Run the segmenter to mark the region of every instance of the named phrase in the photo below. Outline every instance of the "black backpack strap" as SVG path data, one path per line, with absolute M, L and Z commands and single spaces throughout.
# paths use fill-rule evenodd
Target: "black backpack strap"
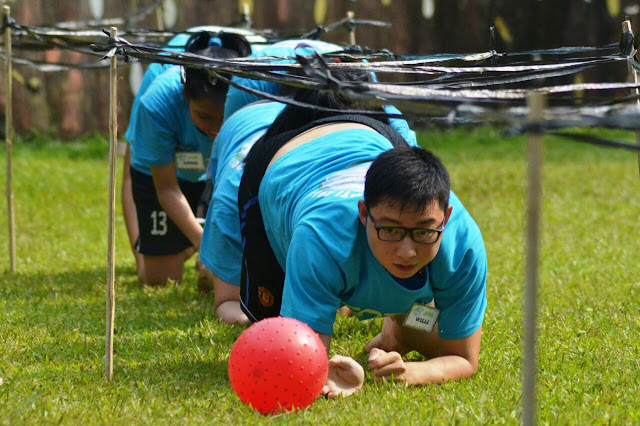
M 353 122 L 369 126 L 389 140 L 394 147 L 408 146 L 408 144 L 396 130 L 374 118 L 357 115 L 340 115 L 314 121 L 297 129 L 282 133 L 266 139 L 262 138 L 255 143 L 246 158 L 244 170 L 238 190 L 238 206 L 240 218 L 243 252 L 240 293 L 242 309 L 252 322 L 279 315 L 285 276 L 269 243 L 261 213 L 258 198 L 260 185 L 269 164 L 279 149 L 298 135 L 317 126 L 340 122 Z
M 394 148 L 409 146 L 406 140 L 394 129 L 390 126 L 378 120 L 371 117 L 353 114 L 345 114 L 325 118 L 314 121 L 308 125 L 296 130 L 302 132 L 317 126 L 338 122 L 350 122 L 359 123 L 371 127 L 391 142 Z

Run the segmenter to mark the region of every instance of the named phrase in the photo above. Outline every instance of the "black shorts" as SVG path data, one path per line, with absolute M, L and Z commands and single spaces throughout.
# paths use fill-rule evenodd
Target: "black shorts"
M 139 230 L 139 236 L 135 246 L 136 250 L 144 255 L 168 255 L 177 254 L 193 245 L 170 218 L 160 205 L 152 177 L 130 167 L 134 202 L 136 207 Z M 191 182 L 178 180 L 179 186 L 189 203 L 191 210 L 195 212 L 201 195 L 205 188 L 205 182 Z

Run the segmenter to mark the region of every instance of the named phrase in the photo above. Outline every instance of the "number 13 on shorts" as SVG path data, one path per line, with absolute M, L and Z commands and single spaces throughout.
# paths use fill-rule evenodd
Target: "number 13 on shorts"
M 166 235 L 168 229 L 167 224 L 167 216 L 166 212 L 162 211 L 152 211 L 151 216 L 152 224 L 151 235 L 157 236 L 161 236 Z

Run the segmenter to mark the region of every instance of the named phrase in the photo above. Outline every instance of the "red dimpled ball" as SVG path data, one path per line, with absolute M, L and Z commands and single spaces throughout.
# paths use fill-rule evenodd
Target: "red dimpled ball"
M 328 362 L 326 350 L 318 335 L 304 323 L 294 319 L 282 317 L 266 318 L 254 324 L 244 331 L 233 346 L 229 359 L 228 372 L 232 388 L 241 400 L 263 414 L 301 409 L 311 404 L 319 396 L 328 374 Z

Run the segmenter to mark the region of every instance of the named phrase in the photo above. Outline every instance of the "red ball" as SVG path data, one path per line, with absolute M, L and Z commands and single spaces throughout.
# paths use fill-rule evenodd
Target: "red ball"
M 310 405 L 320 394 L 328 374 L 328 360 L 325 347 L 317 334 L 305 324 L 292 318 L 276 317 L 265 319 L 254 324 L 244 331 L 233 346 L 229 359 L 228 372 L 232 387 L 241 400 L 263 414 L 300 409 Z

